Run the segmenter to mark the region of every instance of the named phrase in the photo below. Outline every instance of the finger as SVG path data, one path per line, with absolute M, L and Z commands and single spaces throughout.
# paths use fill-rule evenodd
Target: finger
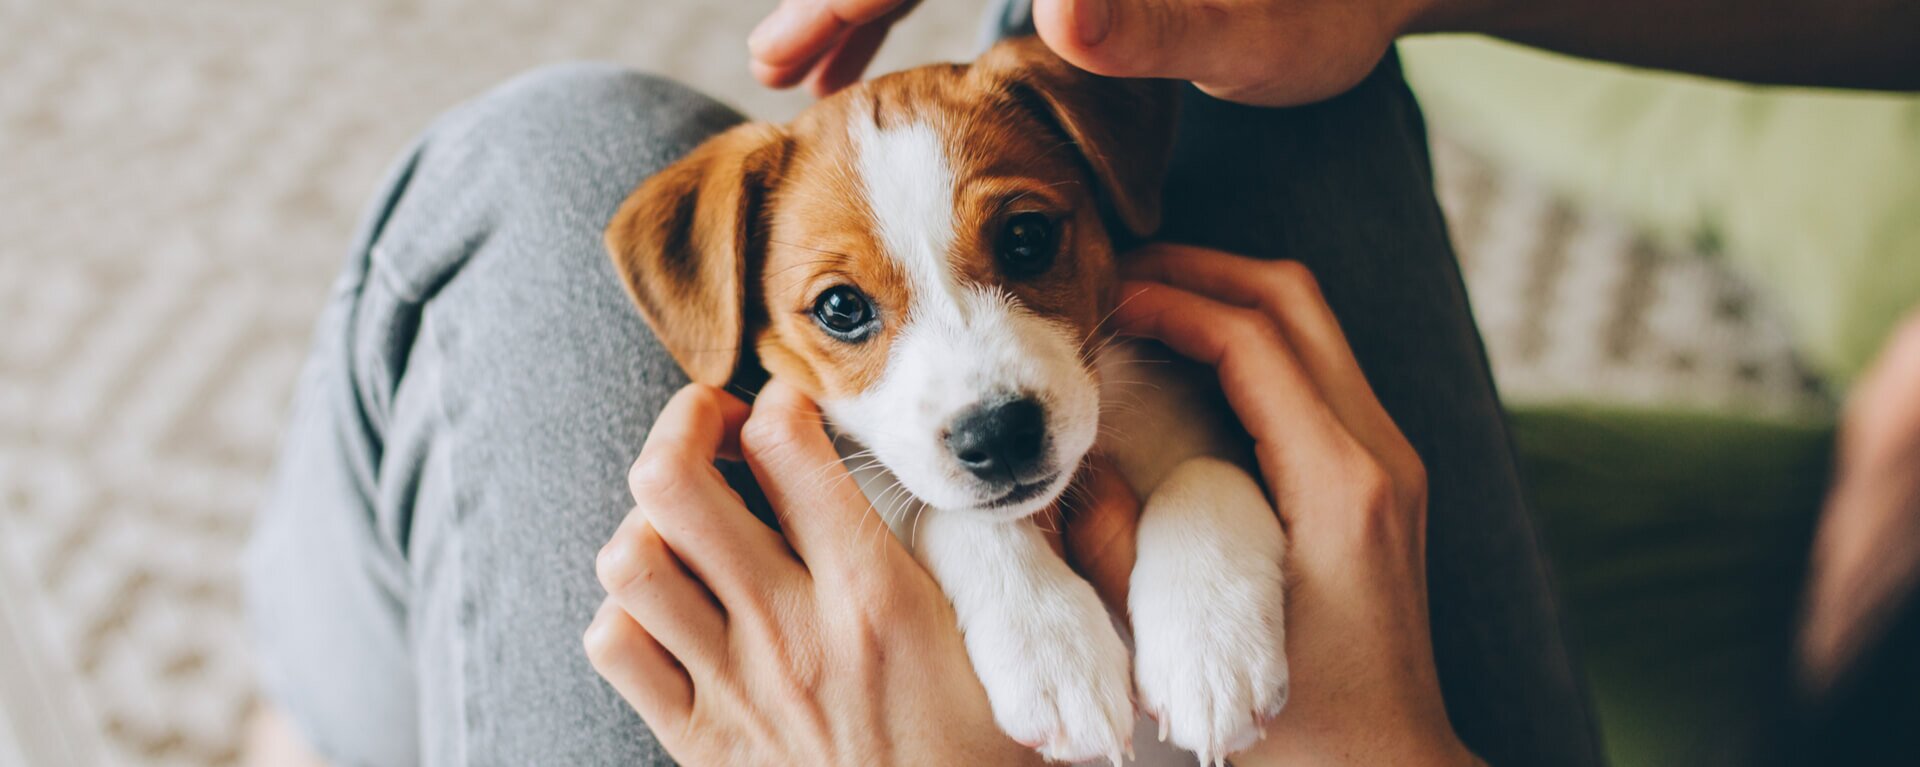
M 713 463 L 722 452 L 738 452 L 738 434 L 747 413 L 744 403 L 709 386 L 684 387 L 660 412 L 640 454 L 629 473 L 629 485 L 637 507 L 686 567 L 724 603 L 764 591 L 765 584 L 785 576 L 782 567 L 798 567 L 779 535 L 755 518 Z
M 759 23 L 748 37 L 748 49 L 752 62 L 772 68 L 783 69 L 810 64 L 831 47 L 847 25 L 833 15 L 826 0 L 783 0 L 776 9 Z
M 772 66 L 755 60 L 749 63 L 750 71 L 754 78 L 764 86 L 776 89 L 786 89 L 803 82 L 813 70 L 816 60 L 806 60 L 796 65 Z
M 1152 244 L 1136 251 L 1125 260 L 1124 270 L 1129 278 L 1162 282 L 1221 302 L 1262 311 L 1280 330 L 1314 384 L 1349 430 L 1384 461 L 1411 450 L 1372 390 L 1336 318 L 1309 270 L 1297 261 L 1262 261 L 1202 247 L 1173 244 Z
M 742 400 L 717 388 L 700 384 L 690 384 L 676 392 L 654 420 L 640 457 L 647 458 L 649 450 L 671 450 L 693 461 L 710 464 L 717 459 L 739 460 L 740 452 L 738 437 L 740 428 L 750 413 L 750 409 Z
M 859 81 L 885 39 L 897 15 L 905 10 L 905 5 L 901 11 L 875 22 L 851 29 L 813 68 L 807 79 L 810 91 L 817 97 L 825 97 Z
M 1176 352 L 1214 368 L 1232 409 L 1255 441 L 1256 452 L 1284 519 L 1291 521 L 1288 494 L 1320 490 L 1328 478 L 1350 476 L 1355 468 L 1372 468 L 1373 458 L 1346 429 L 1316 388 L 1282 335 L 1261 312 L 1233 306 L 1160 283 L 1128 282 L 1122 284 L 1122 298 L 1112 317 L 1118 332 L 1158 339 Z M 1365 456 L 1367 467 L 1357 467 L 1350 463 Z
M 1136 552 L 1136 535 L 1141 503 L 1116 466 L 1096 455 L 1083 470 L 1068 496 L 1070 502 L 1065 517 L 1065 543 L 1067 561 L 1092 584 L 1111 610 L 1123 616 L 1126 612 L 1128 590 Z
M 785 0 L 749 34 L 748 45 L 752 59 L 772 67 L 790 67 L 814 60 L 830 49 L 847 28 L 870 23 L 907 4 L 902 0 Z
M 775 378 L 762 389 L 741 435 L 746 459 L 772 507 L 779 513 L 781 527 L 794 551 L 816 576 L 835 571 L 830 563 L 843 562 L 855 540 L 864 541 L 860 556 L 864 561 L 874 555 L 875 528 L 885 526 L 850 475 L 824 431 L 822 417 L 815 404 L 797 389 Z M 879 535 L 881 549 L 898 549 L 898 543 L 887 535 Z
M 1235 83 L 1255 75 L 1262 58 L 1248 54 L 1276 38 L 1271 3 L 1225 0 L 1200 4 L 1188 0 L 1035 0 L 1033 16 L 1038 33 L 1051 49 L 1073 64 L 1094 73 L 1115 77 L 1149 77 Z
M 596 573 L 604 589 L 615 602 L 685 666 L 710 666 L 716 659 L 714 654 L 724 646 L 726 619 L 719 604 L 703 584 L 691 575 L 644 516 L 633 513 L 596 557 Z
M 1888 338 L 1878 356 L 1859 378 L 1847 395 L 1838 442 L 1840 464 L 1843 468 L 1876 471 L 1886 464 L 1879 458 L 1905 455 L 1903 446 L 1920 427 L 1920 398 L 1911 396 L 1920 380 L 1920 310 L 1908 315 Z
M 609 598 L 601 606 L 583 636 L 583 646 L 591 665 L 629 704 L 656 734 L 678 732 L 690 714 L 693 697 L 693 685 L 685 669 L 646 631 Z
M 1337 322 L 1309 271 L 1296 261 L 1263 261 L 1200 247 L 1158 242 L 1141 248 L 1123 258 L 1123 274 L 1129 279 L 1160 282 L 1228 304 L 1261 310 L 1280 327 L 1323 392 L 1368 388 L 1368 384 Z

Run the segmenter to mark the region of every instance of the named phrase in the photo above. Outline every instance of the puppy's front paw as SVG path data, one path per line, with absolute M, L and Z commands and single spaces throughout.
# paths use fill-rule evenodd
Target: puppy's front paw
M 1069 573 L 1059 578 L 1042 578 L 1028 598 L 1007 598 L 1005 608 L 983 611 L 967 629 L 967 641 L 976 671 L 987 692 L 998 724 L 1009 736 L 1032 747 L 1051 761 L 1079 761 L 1106 758 L 1118 765 L 1122 755 L 1131 752 L 1130 739 L 1134 718 L 1128 653 L 1104 606 L 1090 586 Z
M 1143 709 L 1159 722 L 1161 738 L 1195 753 L 1203 764 L 1214 763 L 1252 744 L 1286 703 L 1290 678 L 1284 652 L 1282 559 L 1285 539 L 1260 487 L 1239 467 L 1206 457 L 1181 464 L 1155 490 L 1140 518 L 1138 559 L 1131 581 L 1129 606 L 1135 637 L 1136 681 Z

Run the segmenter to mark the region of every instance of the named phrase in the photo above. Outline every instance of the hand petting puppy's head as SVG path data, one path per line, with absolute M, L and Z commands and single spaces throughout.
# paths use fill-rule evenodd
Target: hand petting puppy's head
M 1094 441 L 1100 414 L 1094 361 L 1116 285 L 1113 237 L 1145 237 L 1158 227 L 1161 189 L 1173 136 L 1175 94 L 1170 82 L 1102 78 L 1076 69 L 1030 38 L 1001 43 L 971 65 L 930 66 L 886 76 L 820 101 L 788 125 L 744 124 L 719 135 L 641 185 L 617 212 L 605 235 L 617 268 L 654 332 L 695 381 L 719 386 L 733 378 L 750 347 L 764 369 L 809 391 L 841 432 L 863 443 L 919 499 L 938 508 L 1017 518 L 1043 508 L 1060 495 Z

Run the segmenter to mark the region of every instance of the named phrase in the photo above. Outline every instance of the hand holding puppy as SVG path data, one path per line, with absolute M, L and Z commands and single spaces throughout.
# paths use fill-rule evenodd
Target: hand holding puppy
M 1397 36 L 1408 30 L 1430 3 L 1395 0 L 1229 0 L 1202 3 L 1185 0 L 1034 0 L 1033 17 L 1039 35 L 1058 55 L 1084 70 L 1112 77 L 1182 79 L 1221 99 L 1262 106 L 1294 105 L 1329 98 L 1357 84 L 1377 63 Z M 783 0 L 749 37 L 752 72 L 764 85 L 783 88 L 805 83 L 817 95 L 826 95 L 859 81 L 893 24 L 913 9 L 918 0 Z
M 1037 754 L 1002 735 L 970 666 L 952 611 L 940 589 L 887 530 L 846 472 L 823 430 L 818 410 L 796 390 L 777 381 L 767 385 L 753 408 L 712 387 L 694 385 L 681 390 L 661 413 L 628 478 L 637 506 L 599 556 L 595 569 L 609 595 L 584 635 L 586 654 L 596 670 L 634 707 L 669 754 L 685 765 L 1038 764 Z M 759 523 L 713 465 L 722 457 L 746 461 L 781 519 L 782 533 Z
M 775 381 L 753 408 L 711 387 L 688 387 L 663 412 L 630 478 L 639 505 L 604 551 L 598 569 L 609 596 L 586 635 L 587 652 L 596 669 L 634 706 L 672 756 L 687 764 L 890 763 L 1008 764 L 1038 762 L 1038 756 L 1001 735 L 972 670 L 946 598 L 846 477 L 811 404 L 794 390 Z M 1296 263 L 1255 261 L 1196 247 L 1162 245 L 1135 254 L 1115 322 L 1126 333 L 1152 337 L 1216 369 L 1230 403 L 1254 439 L 1261 471 L 1291 536 L 1288 651 L 1295 673 L 1291 704 L 1269 726 L 1265 740 L 1233 759 L 1238 766 L 1344 760 L 1358 763 L 1474 764 L 1447 722 L 1429 644 L 1425 581 L 1425 480 L 1421 462 L 1373 396 L 1312 276 Z M 1067 517 L 1066 554 L 1111 604 L 1123 604 L 1133 553 L 1132 498 L 1109 481 L 1091 492 L 1098 500 Z M 780 513 L 786 538 L 758 523 L 711 465 L 715 457 L 745 458 Z
M 1446 716 L 1430 644 L 1425 576 L 1426 478 L 1419 457 L 1375 398 L 1312 274 L 1295 261 L 1258 261 L 1198 247 L 1156 244 L 1120 259 L 1127 277 L 1113 320 L 1120 333 L 1156 338 L 1181 354 L 1213 367 L 1230 405 L 1254 441 L 1258 466 L 1289 535 L 1286 654 L 1294 671 L 1289 705 L 1269 725 L 1264 740 L 1233 758 L 1234 764 L 1475 764 L 1476 760 L 1457 739 Z

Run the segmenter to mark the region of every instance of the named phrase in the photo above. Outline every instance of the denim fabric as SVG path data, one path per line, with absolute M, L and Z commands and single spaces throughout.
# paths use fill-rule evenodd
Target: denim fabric
M 686 380 L 632 308 L 601 246 L 602 227 L 635 184 L 741 117 L 682 86 L 607 66 L 567 65 L 526 74 L 439 120 L 403 159 L 375 203 L 315 335 L 272 497 L 260 515 L 247 561 L 248 603 L 265 689 L 325 755 L 340 765 L 561 765 L 669 763 L 638 718 L 587 666 L 579 639 L 601 597 L 592 559 L 631 505 L 623 478 L 659 407 Z M 1495 765 L 1597 765 L 1596 737 L 1558 622 L 1491 380 L 1432 187 L 1421 116 L 1391 57 L 1355 91 L 1319 105 L 1283 110 L 1250 109 L 1187 93 L 1163 236 L 1261 256 L 1301 259 L 1316 273 L 1378 395 L 1425 459 L 1431 476 L 1430 569 L 1434 645 L 1450 716 L 1465 741 Z

